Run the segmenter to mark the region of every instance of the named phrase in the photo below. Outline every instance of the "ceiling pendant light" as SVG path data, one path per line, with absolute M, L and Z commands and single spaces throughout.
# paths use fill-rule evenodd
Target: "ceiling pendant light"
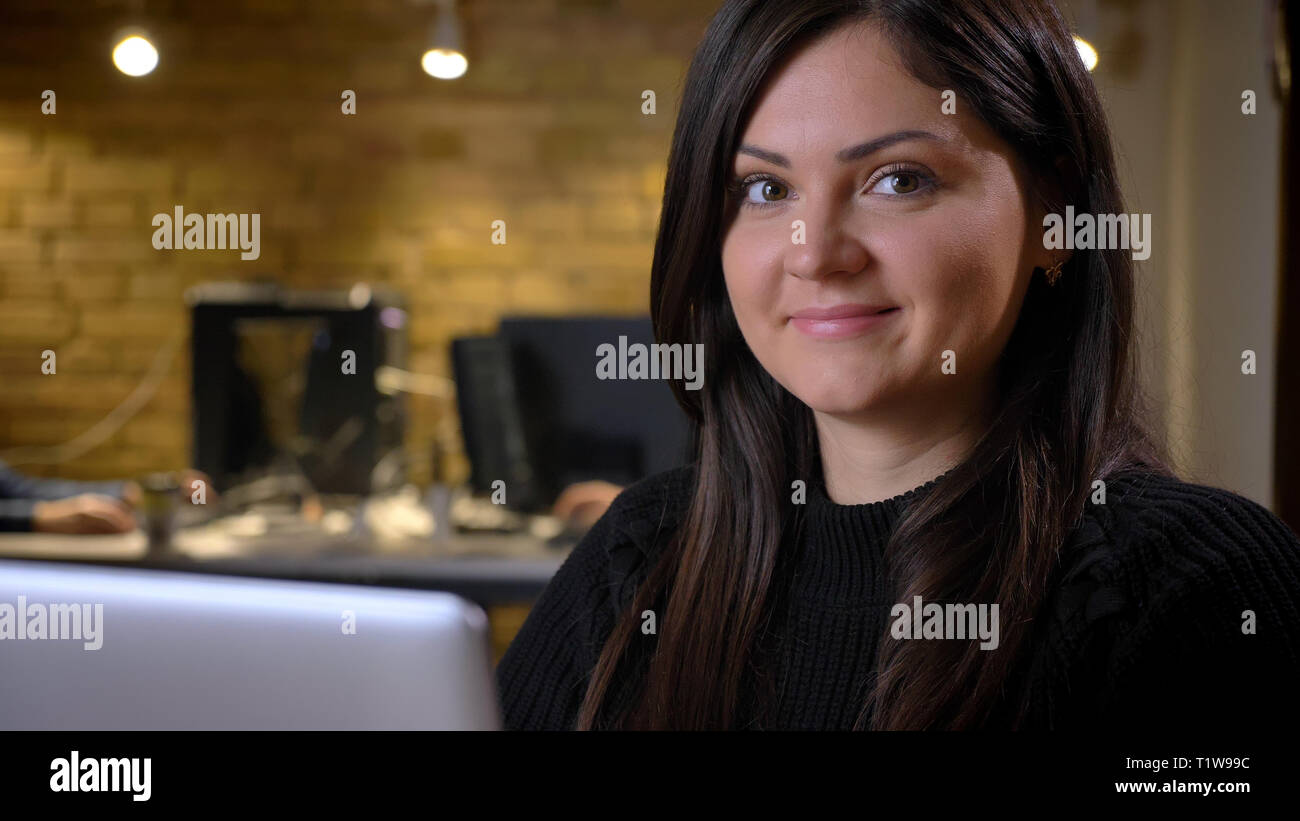
M 447 80 L 459 78 L 466 73 L 468 61 L 464 53 L 460 23 L 454 0 L 437 0 L 438 12 L 433 25 L 429 49 L 422 55 L 421 66 L 426 73 L 436 78 Z

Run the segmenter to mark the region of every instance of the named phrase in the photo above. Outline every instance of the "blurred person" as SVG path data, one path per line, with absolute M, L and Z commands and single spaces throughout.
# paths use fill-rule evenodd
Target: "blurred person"
M 572 484 L 565 487 L 555 501 L 552 511 L 553 515 L 566 520 L 583 530 L 589 529 L 605 512 L 625 487 L 601 480 L 592 480 Z
M 23 531 L 74 534 L 105 534 L 130 532 L 136 525 L 133 509 L 141 502 L 141 488 L 133 481 L 85 482 L 27 477 L 0 462 L 0 531 Z
M 35 478 L 24 475 L 0 461 L 0 532 L 38 532 L 72 534 L 105 534 L 126 533 L 136 529 L 135 509 L 139 507 L 143 497 L 141 486 L 133 480 L 94 482 Z M 207 502 L 216 502 L 216 495 L 207 476 L 201 472 L 190 469 L 181 473 L 182 496 L 192 499 L 188 491 L 196 480 L 208 484 Z
M 1233 492 L 1180 480 L 1149 430 L 1135 373 L 1133 268 L 1128 249 L 1053 249 L 1042 232 L 1050 213 L 1124 214 L 1110 136 L 1099 96 L 1059 11 L 1049 0 L 726 0 L 710 24 L 687 72 L 670 156 L 651 278 L 651 308 L 658 343 L 705 346 L 703 389 L 672 388 L 700 431 L 693 465 L 646 478 L 621 493 L 558 569 L 497 668 L 506 726 L 513 729 L 685 729 L 1258 728 L 1296 717 L 1294 682 L 1300 679 L 1300 540 L 1270 510 Z M 992 613 L 992 641 L 911 627 L 944 605 Z

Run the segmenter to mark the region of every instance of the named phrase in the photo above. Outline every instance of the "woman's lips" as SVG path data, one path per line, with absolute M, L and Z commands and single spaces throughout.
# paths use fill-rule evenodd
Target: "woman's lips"
M 876 328 L 887 322 L 901 310 L 897 307 L 883 308 L 853 306 L 829 309 L 818 309 L 802 311 L 790 317 L 789 323 L 805 335 L 819 339 L 837 339 L 855 336 Z

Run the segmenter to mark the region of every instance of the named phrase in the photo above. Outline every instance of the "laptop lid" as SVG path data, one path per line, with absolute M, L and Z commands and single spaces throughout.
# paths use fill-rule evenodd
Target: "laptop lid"
M 44 562 L 0 560 L 0 729 L 127 730 L 312 729 L 499 729 L 499 707 L 488 647 L 486 614 L 476 605 L 448 593 Z

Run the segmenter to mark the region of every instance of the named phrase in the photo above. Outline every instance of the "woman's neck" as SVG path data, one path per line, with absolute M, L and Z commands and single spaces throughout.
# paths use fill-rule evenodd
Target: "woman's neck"
M 889 499 L 921 486 L 960 463 L 986 432 L 990 419 L 986 404 L 981 411 L 955 403 L 953 408 L 936 408 L 924 413 L 914 408 L 884 418 L 842 417 L 814 412 L 827 495 L 836 504 L 863 504 Z

